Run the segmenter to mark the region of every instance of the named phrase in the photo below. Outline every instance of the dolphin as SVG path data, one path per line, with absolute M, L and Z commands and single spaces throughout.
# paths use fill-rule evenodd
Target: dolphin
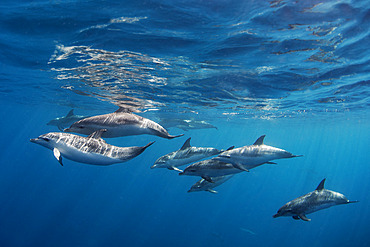
M 202 177 L 205 180 L 211 183 L 212 183 L 216 182 L 211 178 L 239 173 L 243 171 L 243 169 L 236 168 L 233 164 L 223 162 L 215 158 L 209 159 L 197 162 L 186 167 L 183 172 L 179 173 L 179 175 L 198 176 Z
M 312 221 L 306 217 L 306 215 L 332 206 L 353 203 L 359 202 L 357 201 L 349 201 L 343 194 L 325 189 L 324 184 L 326 179 L 324 178 L 315 190 L 309 193 L 295 199 L 287 203 L 279 209 L 277 213 L 272 217 L 275 218 L 282 216 L 292 216 L 293 219 L 297 220 L 301 219 L 305 221 Z
M 129 110 L 124 108 L 120 108 L 113 113 L 95 116 L 86 118 L 78 121 L 74 123 L 68 128 L 63 130 L 66 132 L 71 132 L 83 134 L 88 135 L 98 130 L 103 129 L 108 130 L 102 134 L 102 137 L 109 138 L 133 135 L 149 134 L 165 138 L 170 139 L 178 137 L 183 136 L 183 134 L 175 136 L 171 135 L 160 125 L 153 121 L 134 114 Z
M 52 125 L 57 126 L 60 131 L 64 131 L 62 130 L 67 126 L 69 126 L 75 122 L 85 118 L 88 116 L 75 115 L 73 111 L 75 110 L 72 110 L 74 109 L 70 110 L 66 116 L 56 118 L 48 122 L 47 125 Z
M 212 156 L 217 155 L 225 151 L 226 150 L 219 150 L 215 148 L 207 147 L 195 147 L 191 146 L 190 142 L 191 138 L 188 138 L 180 149 L 160 157 L 156 160 L 154 164 L 151 168 L 166 168 L 170 170 L 174 170 L 182 172 L 178 167 L 187 164 L 198 161 L 205 158 Z M 227 150 L 229 150 L 235 147 L 231 147 Z
M 294 155 L 282 149 L 277 148 L 270 146 L 265 145 L 263 142 L 265 135 L 263 135 L 257 139 L 253 145 L 245 146 L 231 150 L 226 151 L 221 153 L 218 157 L 214 158 L 224 162 L 233 164 L 237 168 L 247 170 L 254 168 L 258 166 L 266 163 L 271 164 L 277 164 L 269 161 L 277 159 L 299 157 L 303 155 Z
M 219 192 L 212 190 L 216 187 L 222 184 L 231 178 L 234 175 L 227 175 L 225 176 L 215 177 L 211 178 L 213 181 L 213 183 L 209 182 L 203 178 L 201 179 L 193 185 L 192 186 L 188 191 L 189 192 L 207 191 L 215 194 Z
M 183 130 L 186 131 L 194 129 L 209 129 L 213 128 L 217 130 L 218 128 L 215 126 L 203 120 L 187 119 L 182 119 L 170 118 L 172 119 L 167 119 L 160 121 L 160 123 L 161 125 L 167 127 L 165 128 L 170 128 L 175 127 Z
M 142 147 L 119 147 L 107 144 L 101 137 L 102 133 L 107 130 L 104 129 L 93 132 L 89 137 L 84 137 L 68 133 L 63 133 L 53 132 L 41 135 L 38 138 L 30 139 L 31 142 L 41 145 L 49 149 L 53 150 L 54 156 L 63 167 L 62 157 L 78 162 L 94 165 L 107 166 L 112 164 L 125 162 L 139 155 L 148 147 L 155 142 L 152 142 Z

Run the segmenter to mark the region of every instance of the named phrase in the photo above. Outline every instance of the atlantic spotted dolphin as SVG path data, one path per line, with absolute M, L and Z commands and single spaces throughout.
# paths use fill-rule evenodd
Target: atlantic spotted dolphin
M 88 135 L 95 131 L 102 129 L 108 130 L 102 134 L 102 137 L 109 138 L 133 135 L 137 135 L 146 134 L 153 135 L 165 138 L 170 139 L 177 137 L 183 136 L 183 134 L 175 136 L 169 134 L 162 126 L 157 123 L 153 121 L 140 116 L 134 114 L 130 111 L 124 108 L 120 108 L 113 113 L 101 115 L 94 116 L 87 118 L 81 120 L 74 123 L 68 128 L 63 131 L 67 132 L 71 132 L 83 134 Z
M 258 166 L 266 163 L 270 163 L 274 164 L 271 160 L 287 158 L 299 157 L 303 155 L 294 155 L 282 149 L 270 146 L 265 145 L 263 142 L 265 134 L 257 139 L 253 145 L 245 146 L 231 150 L 223 152 L 218 157 L 214 158 L 227 163 L 231 163 L 237 168 L 242 169 L 247 171 Z
M 207 147 L 197 147 L 191 146 L 190 142 L 191 138 L 188 138 L 180 149 L 160 157 L 156 160 L 154 164 L 151 168 L 165 168 L 182 172 L 178 167 L 187 164 L 198 161 L 205 158 L 212 156 L 217 155 L 225 151 L 226 150 L 219 150 L 215 148 Z M 230 147 L 228 150 L 232 149 L 234 147 Z
M 202 177 L 202 178 L 211 183 L 214 183 L 214 177 L 218 177 L 228 175 L 234 174 L 238 173 L 243 172 L 243 169 L 236 168 L 233 164 L 220 161 L 215 158 L 211 158 L 213 159 L 209 159 L 197 162 L 186 167 L 183 172 L 179 173 L 179 175 L 198 176 Z
M 70 110 L 66 116 L 56 118 L 48 122 L 47 125 L 52 125 L 57 126 L 60 131 L 63 131 L 64 128 L 68 126 L 69 126 L 75 122 L 85 118 L 88 116 L 76 115 L 74 113 L 74 109 Z
M 305 221 L 312 221 L 306 217 L 306 215 L 317 211 L 323 209 L 328 208 L 332 206 L 352 203 L 359 202 L 357 201 L 349 201 L 344 195 L 337 192 L 331 191 L 324 188 L 325 179 L 323 179 L 315 190 L 307 194 L 297 198 L 287 203 L 282 207 L 278 210 L 277 214 L 273 215 L 273 219 L 282 216 L 292 216 L 293 219 L 297 220 L 301 219 Z
M 49 149 L 53 150 L 54 155 L 61 165 L 63 165 L 62 161 L 62 157 L 78 162 L 88 164 L 105 166 L 128 161 L 139 155 L 148 147 L 154 143 L 152 142 L 142 147 L 117 147 L 106 143 L 101 137 L 102 133 L 107 130 L 99 130 L 94 132 L 89 137 L 84 137 L 68 133 L 51 132 L 30 140 L 31 142 L 39 144 Z
M 189 192 L 207 191 L 214 194 L 219 193 L 213 189 L 218 186 L 219 186 L 224 183 L 232 177 L 234 176 L 232 175 L 225 175 L 227 176 L 223 176 L 211 178 L 213 182 L 214 183 L 209 182 L 203 178 L 201 179 L 193 185 L 192 186 L 188 191 Z

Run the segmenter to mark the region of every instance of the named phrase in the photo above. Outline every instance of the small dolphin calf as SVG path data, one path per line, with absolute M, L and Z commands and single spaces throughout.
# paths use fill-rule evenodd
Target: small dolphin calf
M 248 171 L 248 170 L 256 167 L 265 163 L 274 164 L 271 160 L 287 158 L 299 157 L 303 155 L 294 155 L 282 149 L 277 148 L 270 146 L 264 145 L 263 142 L 265 135 L 259 137 L 253 145 L 240 147 L 241 148 L 236 148 L 232 150 L 226 151 L 221 153 L 218 157 L 214 158 L 227 163 L 231 163 L 237 168 Z
M 107 130 L 100 130 L 93 133 L 87 137 L 83 137 L 67 133 L 60 133 L 54 132 L 45 134 L 30 140 L 31 142 L 39 144 L 49 149 L 53 150 L 54 155 L 61 165 L 63 165 L 62 161 L 62 157 L 78 162 L 95 165 L 107 166 L 112 164 L 125 162 L 139 155 L 148 147 L 154 143 L 152 142 L 142 147 L 117 147 L 106 143 L 101 137 L 102 133 Z
M 287 203 L 282 207 L 278 210 L 277 214 L 273 215 L 273 219 L 282 216 L 292 216 L 293 219 L 297 220 L 301 219 L 305 221 L 312 221 L 306 217 L 306 215 L 317 211 L 323 209 L 328 208 L 332 206 L 344 204 L 354 203 L 359 201 L 349 201 L 344 195 L 337 192 L 331 191 L 324 188 L 325 179 L 323 179 L 318 186 L 314 191 L 302 196 L 295 199 Z
M 211 157 L 209 156 L 218 155 L 226 150 L 219 150 L 215 148 L 205 147 L 195 147 L 191 146 L 190 142 L 191 138 L 188 138 L 180 149 L 176 151 L 172 152 L 157 159 L 153 166 L 150 168 L 165 168 L 182 172 L 178 167 L 187 164 L 198 161 L 204 158 Z M 234 147 L 230 147 L 228 150 L 232 149 Z
M 220 161 L 215 158 L 205 160 L 194 163 L 187 167 L 183 172 L 179 173 L 179 175 L 198 176 L 202 177 L 205 180 L 211 183 L 212 183 L 216 182 L 212 178 L 217 177 L 228 175 L 239 173 L 243 171 L 242 169 L 236 168 L 233 164 L 227 163 Z
M 134 114 L 127 109 L 123 108 L 119 108 L 116 112 L 113 113 L 95 116 L 83 119 L 74 123 L 68 128 L 63 131 L 68 132 L 73 132 L 88 135 L 95 131 L 102 129 L 108 130 L 104 133 L 103 133 L 102 137 L 109 138 L 133 135 L 149 134 L 169 139 L 182 136 L 184 134 L 175 136 L 171 135 L 160 125 L 151 120 L 142 117 Z
M 47 125 L 52 125 L 57 126 L 60 131 L 63 131 L 64 128 L 68 126 L 69 126 L 75 122 L 85 118 L 88 116 L 75 115 L 73 111 L 74 111 L 72 108 L 66 116 L 56 118 L 48 122 Z
M 188 191 L 189 192 L 207 191 L 211 193 L 218 193 L 217 191 L 213 190 L 216 187 L 222 184 L 231 178 L 234 175 L 226 175 L 228 176 L 223 176 L 211 178 L 213 181 L 213 183 L 209 182 L 204 179 L 203 178 L 194 184 Z

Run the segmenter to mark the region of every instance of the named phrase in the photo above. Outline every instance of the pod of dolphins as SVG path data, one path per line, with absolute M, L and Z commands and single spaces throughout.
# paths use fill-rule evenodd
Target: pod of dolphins
M 129 161 L 142 153 L 155 142 L 151 142 L 144 146 L 122 147 L 113 146 L 105 142 L 101 137 L 108 138 L 146 134 L 153 135 L 168 139 L 178 138 L 184 135 L 170 135 L 166 129 L 156 122 L 137 115 L 124 108 L 120 108 L 113 113 L 88 117 L 74 115 L 73 109 L 65 116 L 50 121 L 47 125 L 55 125 L 61 130 L 68 125 L 71 125 L 62 132 L 51 132 L 29 140 L 53 151 L 55 157 L 63 167 L 63 158 L 86 164 L 105 166 Z M 264 134 L 252 144 L 237 148 L 231 147 L 225 150 L 220 150 L 210 147 L 195 147 L 190 144 L 191 138 L 188 138 L 180 149 L 158 158 L 151 168 L 165 168 L 178 171 L 179 175 L 195 176 L 202 177 L 187 192 L 206 191 L 217 194 L 214 188 L 222 184 L 233 177 L 236 173 L 247 172 L 264 164 L 276 164 L 271 160 L 299 157 L 303 155 L 295 155 L 285 150 L 264 144 Z M 324 188 L 325 179 L 323 179 L 314 191 L 290 201 L 280 208 L 273 218 L 284 216 L 290 216 L 296 220 L 310 221 L 306 215 L 335 205 L 354 203 L 359 201 L 350 201 L 342 194 Z M 87 137 L 76 135 L 69 132 L 87 135 Z M 183 170 L 178 167 L 191 164 Z

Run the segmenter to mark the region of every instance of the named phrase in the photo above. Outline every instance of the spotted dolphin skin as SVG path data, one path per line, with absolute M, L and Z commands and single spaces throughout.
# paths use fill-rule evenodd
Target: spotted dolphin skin
M 297 198 L 287 203 L 279 209 L 277 213 L 272 217 L 275 218 L 282 216 L 292 216 L 293 219 L 297 220 L 301 219 L 305 221 L 312 221 L 306 217 L 306 215 L 332 206 L 353 203 L 359 202 L 357 201 L 349 201 L 344 195 L 337 192 L 331 191 L 324 188 L 325 179 L 323 179 L 315 190 L 307 194 Z
M 254 168 L 258 166 L 266 163 L 275 164 L 271 160 L 287 158 L 299 157 L 303 155 L 294 155 L 282 149 L 266 145 L 263 143 L 265 136 L 265 134 L 257 139 L 253 145 L 245 146 L 224 152 L 219 155 L 216 159 L 224 162 L 233 164 L 236 168 L 247 170 Z
M 30 140 L 31 142 L 39 144 L 49 149 L 53 150 L 54 155 L 61 165 L 63 165 L 62 161 L 62 157 L 78 162 L 94 165 L 108 166 L 117 163 L 125 162 L 134 158 L 139 155 L 148 147 L 154 143 L 152 142 L 142 147 L 117 147 L 106 143 L 100 136 L 107 130 L 100 130 L 93 133 L 89 137 L 84 137 L 68 133 L 63 133 L 51 132 Z
M 217 155 L 225 151 L 226 150 L 219 150 L 215 148 L 207 147 L 195 147 L 191 146 L 190 142 L 191 138 L 188 138 L 180 149 L 165 155 L 157 159 L 154 164 L 151 168 L 165 168 L 182 172 L 178 167 L 187 164 L 198 161 L 205 158 L 212 156 Z M 230 147 L 228 150 L 232 149 L 234 147 Z
M 72 108 L 66 116 L 56 118 L 48 122 L 47 125 L 52 125 L 57 126 L 60 131 L 63 131 L 63 128 L 69 126 L 75 122 L 85 118 L 88 116 L 75 115 L 73 111 L 74 111 Z
M 229 175 L 225 176 L 215 177 L 211 178 L 213 182 L 214 183 L 209 182 L 203 178 L 201 179 L 193 185 L 192 186 L 188 191 L 189 192 L 194 192 L 205 191 L 216 194 L 217 193 L 219 193 L 213 189 L 218 186 L 219 186 L 224 183 L 232 177 L 234 176 L 232 175 Z
M 170 139 L 178 137 L 183 136 L 183 134 L 175 136 L 171 135 L 160 125 L 151 120 L 145 118 L 134 114 L 130 111 L 124 108 L 117 109 L 117 111 L 113 113 L 95 116 L 83 119 L 74 123 L 68 128 L 63 131 L 67 132 L 71 132 L 89 135 L 95 131 L 102 129 L 108 130 L 102 134 L 102 137 L 107 138 L 119 137 L 123 136 L 136 135 L 146 134 L 158 136 L 164 138 Z

